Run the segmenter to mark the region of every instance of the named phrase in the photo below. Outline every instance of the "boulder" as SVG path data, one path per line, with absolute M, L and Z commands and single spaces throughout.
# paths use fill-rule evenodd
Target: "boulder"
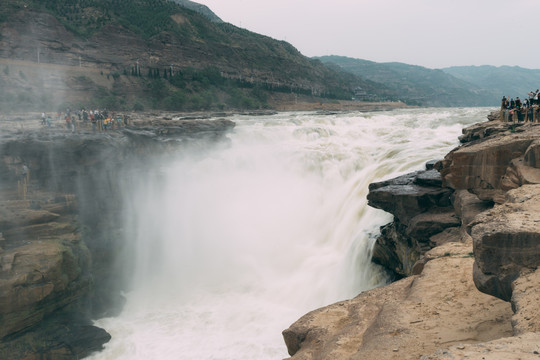
M 473 239 L 475 262 L 474 280 L 479 290 L 507 301 L 512 298 L 512 282 L 517 279 L 521 271 L 536 268 L 540 262 L 540 249 L 538 245 L 540 241 L 540 185 L 525 185 L 517 189 L 509 191 L 506 196 L 506 202 L 478 215 L 471 225 L 471 235 Z

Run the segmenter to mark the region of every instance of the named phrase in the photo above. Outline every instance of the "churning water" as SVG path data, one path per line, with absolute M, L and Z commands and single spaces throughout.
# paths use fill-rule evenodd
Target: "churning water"
M 205 156 L 182 157 L 164 162 L 159 171 L 142 176 L 126 204 L 127 224 L 134 234 L 129 240 L 135 247 L 136 261 L 133 290 L 127 294 L 127 304 L 119 317 L 98 320 L 95 325 L 105 328 L 113 337 L 104 351 L 94 355 L 92 359 L 259 359 L 281 359 L 288 356 L 280 333 L 302 315 L 313 309 L 354 296 L 362 291 L 384 284 L 386 280 L 378 268 L 370 264 L 370 251 L 380 226 L 392 220 L 390 215 L 367 206 L 366 196 L 369 183 L 423 168 L 425 161 L 441 158 L 456 145 L 463 126 L 484 120 L 489 110 L 484 108 L 461 108 L 457 109 L 420 109 L 385 112 L 320 115 L 312 113 L 290 113 L 261 117 L 237 116 L 231 118 L 237 125 L 228 147 L 208 152 Z

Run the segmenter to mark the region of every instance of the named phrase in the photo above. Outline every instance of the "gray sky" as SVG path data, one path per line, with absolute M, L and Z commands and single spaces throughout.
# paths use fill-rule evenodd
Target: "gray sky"
M 540 68 L 540 0 L 336 0 L 194 0 L 206 5 L 223 20 L 243 28 L 281 40 L 286 40 L 307 56 L 339 55 L 381 62 L 395 61 L 435 68 L 464 65 L 516 65 L 528 68 Z

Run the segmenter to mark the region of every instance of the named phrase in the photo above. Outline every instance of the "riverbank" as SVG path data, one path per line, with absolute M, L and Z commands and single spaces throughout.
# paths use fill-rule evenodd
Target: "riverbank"
M 442 160 L 423 171 L 371 185 L 368 197 L 371 205 L 392 213 L 395 221 L 383 228 L 374 251 L 375 260 L 403 279 L 384 287 L 366 292 L 353 299 L 316 310 L 304 316 L 283 333 L 291 359 L 432 359 L 469 358 L 513 359 L 539 357 L 534 344 L 540 339 L 538 323 L 538 276 L 535 271 L 540 259 L 536 244 L 540 241 L 540 220 L 537 203 L 540 196 L 540 166 L 538 152 L 540 128 L 537 124 L 507 124 L 499 122 L 494 120 L 464 129 L 463 145 L 451 152 Z
M 152 171 L 153 157 L 195 146 L 201 151 L 223 140 L 226 133 L 234 127 L 234 123 L 226 120 L 196 120 L 180 123 L 176 121 L 161 122 L 148 127 L 144 124 L 94 134 L 89 126 L 79 126 L 74 133 L 66 129 L 64 121 L 54 121 L 50 128 L 40 124 L 40 114 L 21 114 L 3 117 L 0 121 L 0 233 L 0 359 L 78 359 L 100 350 L 111 337 L 106 331 L 92 325 L 91 319 L 114 315 L 121 310 L 125 300 L 121 293 L 125 288 L 131 267 L 129 247 L 125 243 L 127 237 L 123 222 L 122 195 L 131 185 L 130 177 L 136 178 L 141 172 Z

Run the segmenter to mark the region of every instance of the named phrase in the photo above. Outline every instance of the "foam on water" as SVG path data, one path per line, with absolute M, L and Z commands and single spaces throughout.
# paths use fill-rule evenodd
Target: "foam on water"
M 136 258 L 133 290 L 127 294 L 127 304 L 120 317 L 100 319 L 96 324 L 110 332 L 113 338 L 104 351 L 94 355 L 92 359 L 277 359 L 288 356 L 280 332 L 309 310 L 353 296 L 364 290 L 384 284 L 386 278 L 379 269 L 370 263 L 370 252 L 379 227 L 392 219 L 390 215 L 367 206 L 366 196 L 369 183 L 421 168 L 426 161 L 441 158 L 454 146 L 463 126 L 484 120 L 488 109 L 418 109 L 388 112 L 321 115 L 310 113 L 291 113 L 255 118 L 240 116 L 232 118 L 237 124 L 230 147 L 212 152 L 204 157 L 184 157 L 164 163 L 159 172 L 142 175 L 126 203 L 127 227 L 132 229 Z

